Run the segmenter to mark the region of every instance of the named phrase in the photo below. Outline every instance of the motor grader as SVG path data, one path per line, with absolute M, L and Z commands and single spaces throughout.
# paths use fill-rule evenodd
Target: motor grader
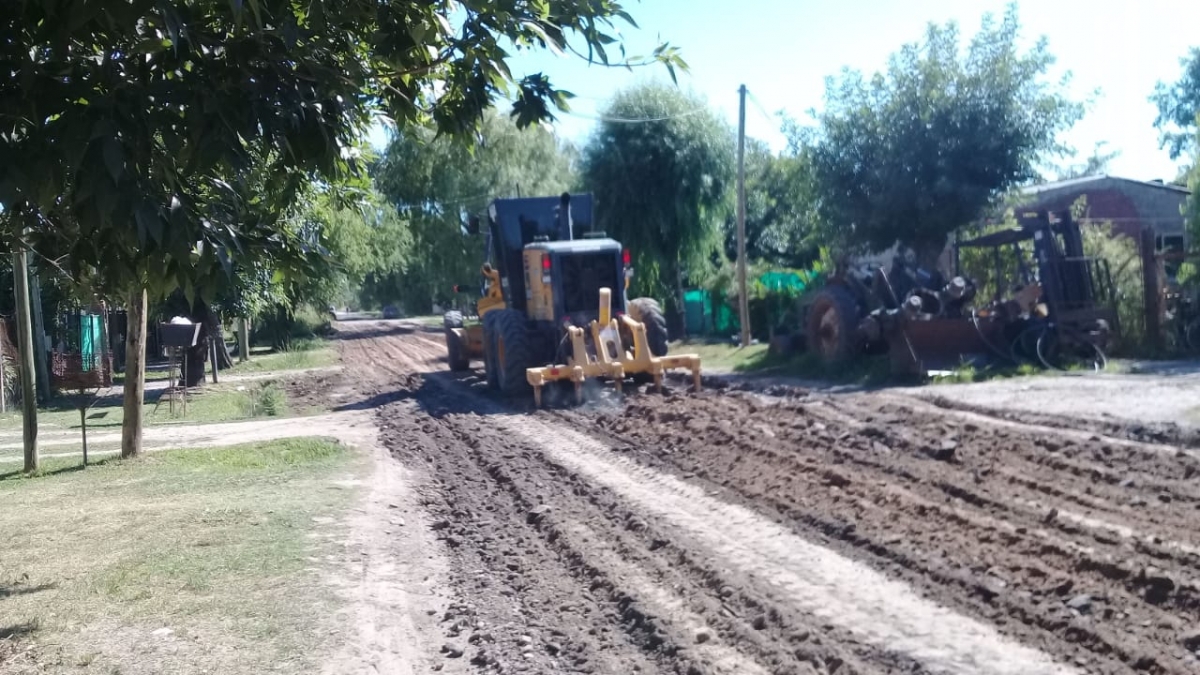
M 493 200 L 487 214 L 487 260 L 480 269 L 485 284 L 476 306 L 478 318 L 467 325 L 461 312 L 452 311 L 443 316 L 450 368 L 458 372 L 469 369 L 472 360 L 482 360 L 488 388 L 510 395 L 523 395 L 532 388 L 536 404 L 541 406 L 543 388 L 559 381 L 573 384 L 576 402 L 582 402 L 584 381 L 600 377 L 614 382 L 619 392 L 626 378 L 650 380 L 660 392 L 664 373 L 674 369 L 690 369 L 695 388 L 700 389 L 700 358 L 695 354 L 668 355 L 668 334 L 660 304 L 652 298 L 626 299 L 632 270 L 629 252 L 618 242 L 592 230 L 593 196 L 564 194 L 560 196 Z

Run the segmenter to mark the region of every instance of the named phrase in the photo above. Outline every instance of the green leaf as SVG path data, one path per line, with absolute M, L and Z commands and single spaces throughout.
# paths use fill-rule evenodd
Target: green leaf
M 120 143 L 116 137 L 109 137 L 104 140 L 103 151 L 103 157 L 105 165 L 114 184 L 119 184 L 125 169 L 124 151 Z
M 161 244 L 163 235 L 163 224 L 158 212 L 152 205 L 147 202 L 142 202 L 137 208 L 135 213 L 139 234 L 139 240 L 144 244 L 148 237 L 157 244 Z

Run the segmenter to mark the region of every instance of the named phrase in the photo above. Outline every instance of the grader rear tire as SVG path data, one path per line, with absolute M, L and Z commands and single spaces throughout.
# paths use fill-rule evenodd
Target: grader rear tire
M 660 305 L 654 298 L 637 298 L 629 301 L 629 314 L 633 319 L 642 323 L 645 327 L 649 350 L 653 356 L 661 357 L 667 355 L 669 350 L 669 342 L 666 322 Z
M 526 369 L 531 366 L 530 342 L 525 316 L 517 310 L 499 310 L 494 321 L 494 351 L 493 355 L 500 391 L 507 395 L 523 394 L 530 389 L 526 375 Z
M 857 304 L 849 291 L 837 286 L 830 286 L 819 292 L 809 309 L 806 330 L 807 348 L 816 353 L 827 363 L 843 363 L 857 355 L 858 342 L 856 338 L 858 319 Z
M 499 389 L 498 367 L 496 363 L 496 331 L 495 322 L 498 312 L 494 310 L 484 315 L 483 320 L 483 343 L 486 389 L 495 391 Z
M 451 371 L 458 372 L 468 370 L 470 366 L 470 360 L 460 338 L 454 333 L 454 329 L 463 329 L 463 318 L 460 311 L 450 311 L 445 314 L 443 318 L 444 329 L 448 353 L 448 361 Z

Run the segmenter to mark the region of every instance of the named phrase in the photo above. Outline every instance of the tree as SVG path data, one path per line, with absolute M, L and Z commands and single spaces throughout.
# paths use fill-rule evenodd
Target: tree
M 1095 144 L 1091 155 L 1081 164 L 1072 164 L 1060 169 L 1057 176 L 1057 180 L 1065 180 L 1103 175 L 1107 172 L 1112 160 L 1120 155 L 1120 151 L 1103 152 L 1103 148 L 1108 143 L 1103 141 Z
M 786 267 L 804 267 L 818 256 L 818 246 L 813 236 L 819 229 L 816 198 L 814 193 L 810 157 L 804 152 L 791 152 L 781 155 L 774 155 L 764 142 L 747 138 L 746 155 L 746 186 L 747 202 L 746 233 L 748 258 Z M 725 253 L 730 260 L 737 260 L 736 215 L 731 213 L 724 223 Z
M 1160 146 L 1168 149 L 1172 159 L 1177 159 L 1199 149 L 1196 131 L 1200 126 L 1197 121 L 1200 116 L 1200 47 L 1191 49 L 1189 56 L 1179 59 L 1184 71 L 1178 82 L 1169 84 L 1159 81 L 1150 100 L 1159 108 L 1155 124 L 1160 132 Z
M 734 169 L 734 137 L 731 129 L 708 108 L 704 101 L 668 85 L 646 84 L 623 90 L 605 107 L 599 127 L 583 151 L 582 172 L 584 184 L 596 194 L 597 228 L 622 241 L 635 256 L 635 282 L 643 294 L 671 296 L 675 333 L 683 329 L 683 284 L 689 273 L 698 277 L 709 268 L 711 255 L 722 247 L 719 227 L 730 207 Z
M 846 243 L 882 251 L 898 242 L 914 249 L 925 265 L 942 250 L 948 233 L 974 219 L 984 207 L 1010 187 L 1037 178 L 1039 163 L 1064 151 L 1056 137 L 1081 117 L 1084 106 L 1067 99 L 1062 86 L 1049 83 L 1043 78 L 1053 59 L 1043 38 L 1028 53 L 1017 50 L 1019 23 L 1015 6 L 1011 6 L 999 24 L 988 14 L 964 53 L 960 49 L 957 25 L 929 25 L 923 42 L 906 45 L 889 59 L 887 70 L 868 79 L 849 69 L 827 82 L 826 107 L 819 117 L 812 154 L 824 214 L 834 236 Z
M 542 3 L 511 3 L 494 0 L 436 1 L 328 0 L 324 2 L 206 0 L 103 2 L 96 0 L 31 0 L 6 4 L 0 15 L 0 62 L 6 65 L 0 90 L 0 203 L 13 226 L 0 235 L 63 257 L 77 277 L 96 275 L 111 295 L 129 297 L 130 332 L 123 455 L 139 453 L 147 292 L 163 295 L 175 287 L 208 293 L 238 264 L 251 268 L 262 255 L 272 255 L 273 274 L 303 274 L 318 252 L 310 242 L 279 225 L 278 213 L 312 178 L 335 179 L 355 173 L 357 162 L 347 151 L 382 104 L 402 128 L 429 122 L 445 133 L 464 134 L 474 130 L 495 96 L 515 94 L 513 114 L 522 125 L 550 118 L 552 107 L 565 108 L 568 97 L 540 73 L 516 80 L 507 66 L 510 46 L 567 49 L 567 36 L 579 36 L 589 55 L 607 64 L 615 20 L 633 21 L 618 2 L 607 0 Z M 267 188 L 247 194 L 230 178 L 257 162 L 266 162 Z M 672 69 L 684 65 L 674 48 L 663 44 L 652 57 Z
M 394 206 L 408 225 L 413 250 L 420 254 L 379 266 L 367 275 L 363 288 L 368 300 L 379 303 L 401 302 L 414 311 L 427 311 L 433 302 L 451 301 L 452 286 L 477 281 L 484 253 L 483 236 L 465 236 L 462 223 L 471 215 L 482 216 L 491 200 L 499 197 L 559 195 L 574 184 L 573 152 L 544 127 L 520 129 L 513 119 L 494 110 L 485 115 L 476 143 L 472 147 L 454 138 L 438 137 L 434 129 L 416 128 L 396 136 L 372 172 L 379 190 Z

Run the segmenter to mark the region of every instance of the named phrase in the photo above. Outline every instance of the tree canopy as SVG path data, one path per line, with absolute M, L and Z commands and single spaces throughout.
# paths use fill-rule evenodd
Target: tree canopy
M 583 152 L 582 167 L 583 186 L 596 195 L 596 227 L 628 245 L 635 259 L 635 283 L 648 295 L 661 296 L 670 288 L 681 312 L 683 299 L 678 297 L 685 274 L 707 268 L 711 254 L 721 248 L 720 225 L 732 201 L 732 180 L 734 176 L 734 136 L 729 126 L 709 109 L 704 101 L 669 85 L 645 84 L 620 91 L 603 110 L 601 122 Z
M 398 251 L 407 245 L 413 254 L 384 260 L 364 277 L 363 300 L 370 303 L 402 302 L 414 311 L 428 310 L 432 301 L 450 301 L 452 285 L 471 285 L 480 278 L 478 270 L 484 258 L 484 237 L 467 235 L 463 226 L 471 215 L 482 216 L 491 200 L 500 197 L 556 195 L 571 188 L 574 182 L 575 149 L 560 142 L 550 130 L 542 126 L 523 129 L 510 117 L 494 110 L 485 115 L 475 143 L 471 147 L 457 139 L 438 136 L 432 127 L 409 129 L 394 138 L 372 172 L 380 193 L 407 223 L 409 241 L 396 241 Z
M 1173 83 L 1159 82 L 1150 100 L 1159 108 L 1155 124 L 1160 131 L 1161 146 L 1168 149 L 1172 159 L 1177 159 L 1200 149 L 1196 132 L 1200 124 L 1200 47 L 1192 49 L 1188 56 L 1180 59 L 1183 71 L 1179 80 Z
M 549 118 L 569 98 L 540 73 L 517 79 L 507 66 L 511 48 L 565 48 L 567 38 L 575 35 L 598 60 L 607 61 L 617 21 L 633 22 L 616 0 L 516 3 L 481 0 L 418 2 L 351 0 L 299 3 L 288 0 L 209 0 L 104 2 L 97 0 L 31 0 L 6 4 L 0 15 L 0 121 L 0 197 L 10 240 L 20 234 L 40 249 L 61 253 L 73 266 L 102 268 L 116 287 L 156 282 L 203 285 L 229 266 L 218 255 L 249 262 L 262 251 L 305 250 L 304 244 L 279 227 L 278 212 L 313 177 L 334 180 L 354 173 L 357 163 L 351 149 L 376 110 L 385 109 L 402 129 L 426 123 L 452 135 L 472 132 L 496 96 L 513 96 L 513 114 L 522 125 Z M 257 164 L 265 165 L 268 182 L 253 197 L 230 178 Z M 683 64 L 674 49 L 664 45 L 652 57 L 672 67 Z
M 1043 38 L 1028 52 L 1018 50 L 1019 24 L 1016 8 L 1011 6 L 1001 21 L 986 15 L 980 30 L 962 51 L 956 24 L 930 25 L 922 42 L 907 45 L 891 57 L 886 70 L 869 78 L 851 69 L 827 83 L 826 108 L 819 116 L 812 156 L 824 214 L 838 239 L 882 251 L 898 241 L 920 251 L 939 251 L 948 233 L 974 219 L 983 207 L 1012 186 L 1037 178 L 1039 164 L 1063 150 L 1056 138 L 1082 116 L 1083 106 L 1068 99 L 1062 88 L 1044 78 L 1053 59 Z
M 818 251 L 812 236 L 819 228 L 810 157 L 807 152 L 789 152 L 777 156 L 764 142 L 747 138 L 745 159 L 747 208 L 746 215 L 747 255 L 749 259 L 786 267 L 802 267 L 814 261 Z M 731 212 L 725 220 L 725 254 L 731 260 L 737 260 L 736 213 Z

